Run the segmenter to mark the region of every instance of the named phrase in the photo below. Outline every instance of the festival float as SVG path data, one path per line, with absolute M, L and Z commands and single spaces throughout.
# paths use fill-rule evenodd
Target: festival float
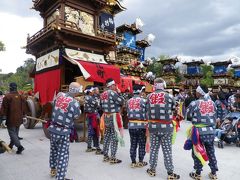
M 234 87 L 239 88 L 240 86 L 240 65 L 233 65 L 230 67 L 234 69 L 234 73 L 233 78 L 234 84 L 233 82 Z
M 193 60 L 189 62 L 184 62 L 183 65 L 184 63 L 187 67 L 186 75 L 185 73 L 184 76 L 186 79 L 185 84 L 184 82 L 185 89 L 191 89 L 189 90 L 196 89 L 199 84 L 200 84 L 200 80 L 203 76 L 201 65 L 204 64 L 203 60 Z
M 116 0 L 85 0 L 81 1 L 73 0 L 58 1 L 52 0 L 33 0 L 33 9 L 39 12 L 43 20 L 43 28 L 33 35 L 27 37 L 26 52 L 35 56 L 36 60 L 36 64 L 34 69 L 30 74 L 34 81 L 34 93 L 37 98 L 31 97 L 27 99 L 31 114 L 24 123 L 25 128 L 29 129 L 34 128 L 38 121 L 44 122 L 51 117 L 51 103 L 58 92 L 62 91 L 64 92 L 68 90 L 68 86 L 71 82 L 76 81 L 83 85 L 83 89 L 88 85 L 97 85 L 103 88 L 105 81 L 109 78 L 113 78 L 123 93 L 127 89 L 132 91 L 132 83 L 141 83 L 146 69 L 140 61 L 144 59 L 144 49 L 149 46 L 149 38 L 144 40 L 129 42 L 129 34 L 136 39 L 135 35 L 141 31 L 138 27 L 139 23 L 136 23 L 126 30 L 126 25 L 120 26 L 117 30 L 117 35 L 115 32 L 114 16 L 126 9 Z M 84 113 L 76 123 L 85 123 Z M 44 132 L 47 136 L 48 134 L 45 126 L 43 126 Z M 84 127 L 83 141 L 86 136 Z M 147 80 L 142 83 L 147 85 Z M 126 46 L 131 43 L 131 46 Z
M 132 25 L 124 24 L 116 28 L 117 37 L 118 37 L 117 41 L 117 45 L 115 53 L 116 53 L 116 59 L 112 60 L 111 58 L 107 59 L 109 63 L 113 64 L 120 68 L 121 75 L 120 79 L 119 88 L 121 92 L 132 91 L 133 84 L 137 84 L 146 85 L 146 92 L 151 92 L 152 88 L 151 84 L 149 82 L 152 80 L 147 76 L 146 67 L 149 64 L 145 60 L 145 52 L 146 48 L 150 46 L 155 37 L 150 33 L 145 39 L 137 40 L 137 35 L 142 33 L 141 27 L 144 25 L 141 19 L 137 18 L 135 22 Z
M 167 86 L 167 89 L 169 89 L 173 92 L 174 90 L 179 88 L 179 87 L 176 83 L 177 70 L 175 65 L 176 65 L 177 61 L 178 63 L 179 61 L 177 57 L 173 58 L 164 59 L 160 61 L 159 61 L 162 65 L 163 70 L 162 77 L 165 81 Z
M 233 86 L 233 83 L 231 75 L 229 74 L 227 69 L 230 64 L 232 64 L 232 62 L 230 61 L 220 61 L 218 62 L 214 62 L 209 65 L 212 65 L 213 67 L 213 74 L 212 76 L 214 80 L 212 88 L 213 88 L 213 91 L 218 91 L 219 87 L 221 87 L 225 92 L 229 91 L 227 90 Z
M 31 117 L 26 120 L 24 124 L 25 128 L 34 128 L 37 122 L 34 118 L 43 119 L 50 117 L 50 105 L 45 109 L 46 105 L 53 101 L 55 95 L 60 91 L 66 91 L 70 83 L 74 81 L 81 83 L 84 87 L 91 84 L 103 85 L 108 78 L 112 78 L 118 83 L 120 83 L 120 68 L 106 62 L 106 57 L 110 52 L 115 50 L 116 41 L 116 37 L 114 20 L 114 16 L 126 9 L 116 0 L 90 0 L 86 1 L 68 0 L 63 1 L 47 0 L 34 0 L 32 8 L 39 12 L 43 20 L 43 28 L 32 36 L 27 38 L 26 52 L 35 56 L 36 60 L 35 70 L 30 74 L 34 79 L 34 92 L 38 97 L 39 103 L 33 98 L 28 98 L 28 103 L 31 110 Z M 84 115 L 82 115 L 78 122 L 84 122 Z

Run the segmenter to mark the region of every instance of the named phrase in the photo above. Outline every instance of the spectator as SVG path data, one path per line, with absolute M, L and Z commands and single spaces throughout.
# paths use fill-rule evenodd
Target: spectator
M 19 135 L 19 128 L 23 122 L 23 118 L 25 114 L 26 115 L 28 109 L 26 105 L 26 100 L 23 96 L 18 93 L 17 88 L 17 84 L 13 82 L 9 84 L 9 91 L 10 91 L 3 99 L 1 111 L 1 114 L 6 116 L 6 124 L 10 138 L 10 142 L 9 147 L 12 149 L 14 145 L 18 148 L 17 152 L 15 153 L 20 154 L 21 154 L 24 149 L 19 140 L 18 133 Z

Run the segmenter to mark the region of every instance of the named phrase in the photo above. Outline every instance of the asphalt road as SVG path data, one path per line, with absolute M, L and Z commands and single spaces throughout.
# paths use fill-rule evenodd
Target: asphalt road
M 126 147 L 120 147 L 116 156 L 123 161 L 121 164 L 116 165 L 112 165 L 102 162 L 102 156 L 98 156 L 93 153 L 87 153 L 85 152 L 87 145 L 86 143 L 71 143 L 70 148 L 70 158 L 67 177 L 72 178 L 75 180 L 139 180 L 156 179 L 160 180 L 168 178 L 164 167 L 161 149 L 160 151 L 156 177 L 149 177 L 146 171 L 148 167 L 134 169 L 130 168 L 129 145 L 129 137 L 128 130 L 125 130 L 125 137 Z M 21 126 L 20 135 L 23 139 L 21 144 L 26 148 L 22 155 L 16 155 L 14 151 L 12 154 L 6 153 L 0 155 L 0 180 L 51 180 L 49 173 L 49 140 L 45 138 L 40 123 L 35 129 L 29 130 Z M 238 148 L 234 145 L 226 145 L 223 149 L 219 149 L 216 145 L 216 157 L 217 155 L 219 169 L 218 176 L 220 180 L 240 180 L 240 148 Z M 193 169 L 193 162 L 191 156 L 191 152 L 183 150 L 183 146 L 185 139 L 185 131 L 189 124 L 184 121 L 177 136 L 176 142 L 173 146 L 173 152 L 175 171 L 181 175 L 181 179 L 186 180 L 192 179 L 188 175 Z M 0 129 L 0 138 L 9 144 L 9 138 L 6 129 Z M 208 179 L 209 167 L 206 165 L 202 174 L 203 180 Z M 149 161 L 149 156 L 147 153 L 145 160 Z

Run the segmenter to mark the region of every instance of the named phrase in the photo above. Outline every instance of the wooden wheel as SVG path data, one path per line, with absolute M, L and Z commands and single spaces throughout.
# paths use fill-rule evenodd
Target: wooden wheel
M 41 106 L 39 102 L 38 102 L 36 98 L 32 97 L 28 97 L 27 102 L 28 108 L 30 112 L 30 116 L 37 118 L 40 116 L 41 110 Z M 23 124 L 26 129 L 33 129 L 37 123 L 37 121 L 30 119 L 28 119 L 28 118 L 24 120 Z
M 41 118 L 47 121 L 49 121 L 51 118 L 52 114 L 52 110 L 53 106 L 52 108 L 52 103 L 49 102 L 44 105 L 43 106 L 41 116 Z M 45 136 L 49 139 L 50 139 L 50 135 L 48 129 L 47 130 L 48 126 L 46 123 L 42 123 L 43 133 L 44 131 Z

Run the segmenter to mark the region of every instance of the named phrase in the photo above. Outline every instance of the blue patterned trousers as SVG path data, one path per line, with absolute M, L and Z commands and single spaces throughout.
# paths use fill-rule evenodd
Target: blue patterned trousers
M 156 169 L 157 165 L 158 158 L 158 154 L 160 147 L 160 145 L 162 145 L 162 149 L 164 160 L 164 164 L 166 169 L 168 173 L 172 173 L 174 169 L 172 158 L 172 132 L 167 133 L 157 132 L 153 132 L 155 133 L 150 133 L 150 141 L 151 145 L 150 150 L 150 161 L 149 159 L 150 168 L 155 169 Z
M 146 129 L 129 129 L 130 139 L 130 144 L 131 142 L 130 149 L 130 157 L 133 163 L 136 163 L 137 147 L 138 149 L 138 151 L 139 161 L 142 162 L 146 153 L 145 149 L 146 143 Z
M 108 154 L 110 143 L 111 145 L 111 157 L 114 158 L 116 157 L 116 155 L 118 147 L 118 142 L 117 135 L 116 135 L 114 127 L 106 127 L 104 135 L 103 152 L 104 156 L 108 156 Z
M 207 155 L 209 159 L 209 166 L 211 170 L 211 172 L 215 174 L 218 170 L 216 157 L 215 157 L 214 140 L 214 135 L 200 135 L 200 140 L 204 147 L 205 147 Z M 192 153 L 192 157 L 194 161 L 194 166 L 193 168 L 199 173 L 201 173 L 203 166 L 198 158 L 194 155 L 193 150 Z
M 57 174 L 56 179 L 59 180 L 64 180 L 65 176 L 66 176 L 68 163 L 69 157 L 69 151 L 70 139 L 70 135 L 60 135 L 52 133 L 50 133 L 50 158 L 49 160 L 51 169 L 57 169 Z

